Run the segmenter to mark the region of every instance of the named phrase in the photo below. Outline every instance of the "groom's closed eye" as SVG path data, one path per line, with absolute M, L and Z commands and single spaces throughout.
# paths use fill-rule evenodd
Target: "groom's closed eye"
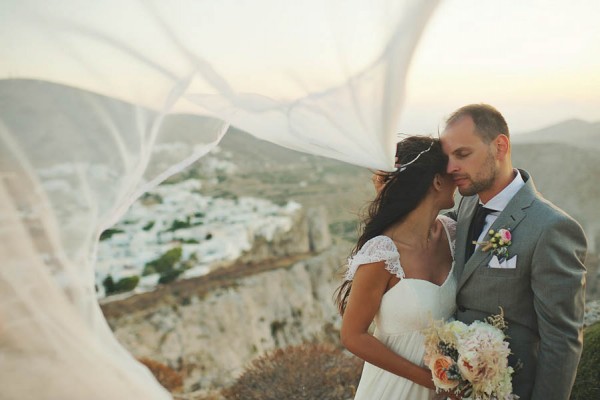
M 454 153 L 454 154 L 456 158 L 461 159 L 465 158 L 471 154 L 471 152 L 469 151 L 458 151 Z

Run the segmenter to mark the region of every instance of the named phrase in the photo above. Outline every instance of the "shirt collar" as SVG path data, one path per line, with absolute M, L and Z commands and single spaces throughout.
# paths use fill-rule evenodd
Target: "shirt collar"
M 499 193 L 491 199 L 485 204 L 483 204 L 485 208 L 500 212 L 503 211 L 509 202 L 514 196 L 525 184 L 525 183 L 520 173 L 517 169 L 514 169 L 515 173 L 515 176 L 511 183 L 507 186 Z M 478 203 L 482 204 L 480 199 Z

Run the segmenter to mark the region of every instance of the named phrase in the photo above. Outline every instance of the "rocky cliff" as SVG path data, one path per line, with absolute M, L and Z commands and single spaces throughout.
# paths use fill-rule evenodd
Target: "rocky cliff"
M 233 381 L 249 361 L 266 351 L 307 341 L 337 341 L 339 320 L 332 298 L 335 289 L 340 283 L 340 269 L 349 251 L 349 245 L 330 246 L 330 239 L 323 213 L 319 210 L 307 212 L 291 230 L 270 242 L 257 243 L 258 248 L 244 256 L 245 261 L 203 277 L 176 282 L 148 293 L 103 305 L 104 312 L 117 338 L 135 357 L 148 357 L 167 364 L 175 369 L 184 371 L 186 391 L 225 385 Z

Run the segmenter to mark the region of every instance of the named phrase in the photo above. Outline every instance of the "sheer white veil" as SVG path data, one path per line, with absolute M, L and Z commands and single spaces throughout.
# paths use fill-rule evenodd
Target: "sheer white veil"
M 392 168 L 396 124 L 401 110 L 406 72 L 419 37 L 438 0 L 308 0 L 294 3 L 274 0 L 172 1 L 61 1 L 7 0 L 0 5 L 0 313 L 0 384 L 3 399 L 71 398 L 76 399 L 135 399 L 170 398 L 147 370 L 116 342 L 98 306 L 94 284 L 95 249 L 101 232 L 116 222 L 142 193 L 197 160 L 219 143 L 230 123 L 261 138 L 286 147 L 373 168 Z

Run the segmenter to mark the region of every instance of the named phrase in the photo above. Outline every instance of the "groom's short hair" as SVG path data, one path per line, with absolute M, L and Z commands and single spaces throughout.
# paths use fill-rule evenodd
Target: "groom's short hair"
M 490 105 L 481 103 L 482 104 L 472 104 L 464 106 L 460 108 L 450 115 L 446 121 L 446 127 L 450 126 L 459 120 L 466 116 L 470 116 L 474 122 L 476 133 L 482 138 L 485 143 L 489 143 L 496 138 L 499 134 L 503 134 L 510 138 L 509 130 L 506 121 L 502 115 L 497 109 Z

